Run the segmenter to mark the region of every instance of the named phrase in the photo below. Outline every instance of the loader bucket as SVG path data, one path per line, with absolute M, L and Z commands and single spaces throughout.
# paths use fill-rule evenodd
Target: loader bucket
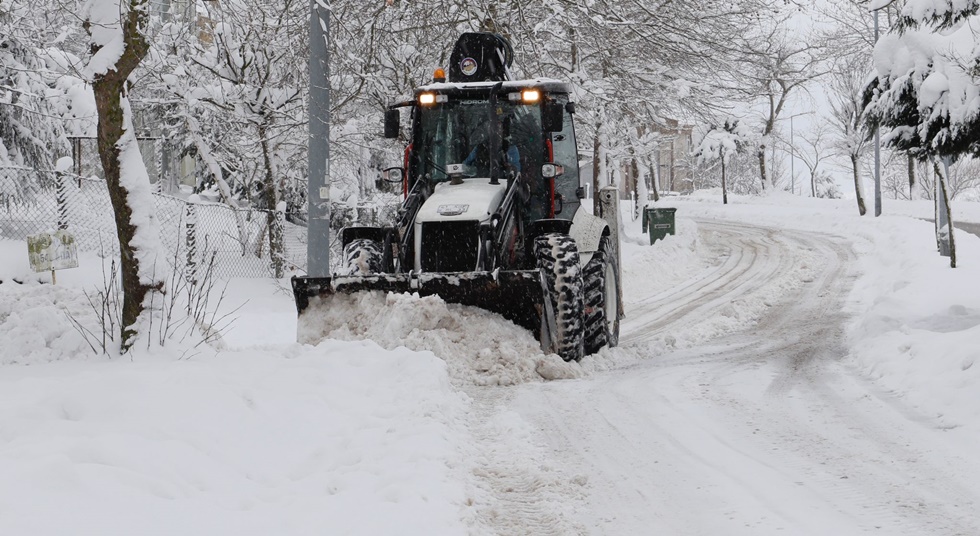
M 546 305 L 541 276 L 538 270 L 519 271 L 403 274 L 384 274 L 364 276 L 335 276 L 331 278 L 293 277 L 292 284 L 298 315 L 297 339 L 299 343 L 315 344 L 322 335 L 322 327 L 317 325 L 318 312 L 330 308 L 330 296 L 370 291 L 405 293 L 417 293 L 421 296 L 437 295 L 446 302 L 478 307 L 501 315 L 535 334 L 542 342 L 543 347 L 550 346 L 549 314 L 550 304 Z

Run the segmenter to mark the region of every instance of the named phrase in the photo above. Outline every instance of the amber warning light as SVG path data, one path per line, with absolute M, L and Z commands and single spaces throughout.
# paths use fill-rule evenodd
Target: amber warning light
M 437 83 L 441 83 L 446 81 L 446 76 L 445 71 L 441 68 L 436 68 L 433 75 L 433 80 Z

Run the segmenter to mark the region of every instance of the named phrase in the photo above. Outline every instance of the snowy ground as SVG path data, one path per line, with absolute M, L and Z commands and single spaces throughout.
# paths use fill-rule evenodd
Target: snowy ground
M 295 309 L 283 282 L 233 280 L 227 288 L 226 308 L 241 307 L 217 349 L 180 343 L 113 359 L 95 354 L 71 326 L 66 311 L 91 327 L 94 318 L 83 295 L 101 284 L 101 259 L 83 255 L 81 268 L 59 272 L 57 287 L 28 272 L 25 243 L 0 240 L 0 534 L 864 534 L 979 534 L 980 469 L 972 451 L 980 438 L 980 365 L 980 237 L 957 233 L 960 267 L 953 271 L 935 252 L 930 205 L 887 201 L 883 218 L 858 217 L 851 201 L 814 201 L 787 196 L 736 199 L 727 207 L 706 195 L 665 201 L 678 209 L 678 235 L 651 246 L 629 218 L 623 256 L 627 316 L 621 346 L 571 365 L 541 353 L 531 335 L 486 312 L 408 296 L 364 295 L 344 305 L 328 339 L 316 346 L 295 345 Z M 980 207 L 954 205 L 954 217 L 980 224 Z

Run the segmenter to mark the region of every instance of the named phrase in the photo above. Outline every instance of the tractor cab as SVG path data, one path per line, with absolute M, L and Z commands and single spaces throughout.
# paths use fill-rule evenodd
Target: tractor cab
M 579 171 L 573 120 L 574 104 L 569 101 L 570 85 L 559 81 L 547 79 L 512 80 L 513 51 L 507 39 L 493 33 L 464 33 L 457 41 L 450 58 L 448 81 L 444 69 L 436 69 L 433 83 L 416 89 L 411 100 L 392 104 L 385 116 L 385 136 L 396 139 L 400 133 L 400 108 L 406 107 L 411 109 L 411 134 L 401 174 L 406 197 L 417 186 L 427 194 L 443 184 L 457 185 L 465 181 L 478 181 L 515 190 L 525 222 L 547 219 L 571 220 L 578 208 L 583 194 L 579 184 Z
M 478 181 L 518 188 L 529 221 L 551 218 L 571 219 L 580 202 L 578 166 L 574 131 L 571 113 L 575 108 L 569 102 L 567 84 L 546 80 L 483 82 L 467 84 L 437 83 L 418 88 L 413 101 L 398 104 L 388 112 L 393 121 L 398 121 L 398 107 L 411 107 L 412 135 L 406 153 L 404 176 L 405 192 L 410 191 L 422 180 L 426 189 L 434 190 L 444 183 L 454 185 L 464 181 Z M 399 133 L 397 128 L 386 128 L 386 132 Z

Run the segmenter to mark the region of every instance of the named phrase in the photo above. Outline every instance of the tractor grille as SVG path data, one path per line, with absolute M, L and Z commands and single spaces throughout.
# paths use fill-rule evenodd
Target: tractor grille
M 477 222 L 471 221 L 462 222 L 436 222 L 423 224 L 422 229 L 421 266 L 423 272 L 465 272 L 474 271 L 477 265 L 479 238 L 479 227 Z

